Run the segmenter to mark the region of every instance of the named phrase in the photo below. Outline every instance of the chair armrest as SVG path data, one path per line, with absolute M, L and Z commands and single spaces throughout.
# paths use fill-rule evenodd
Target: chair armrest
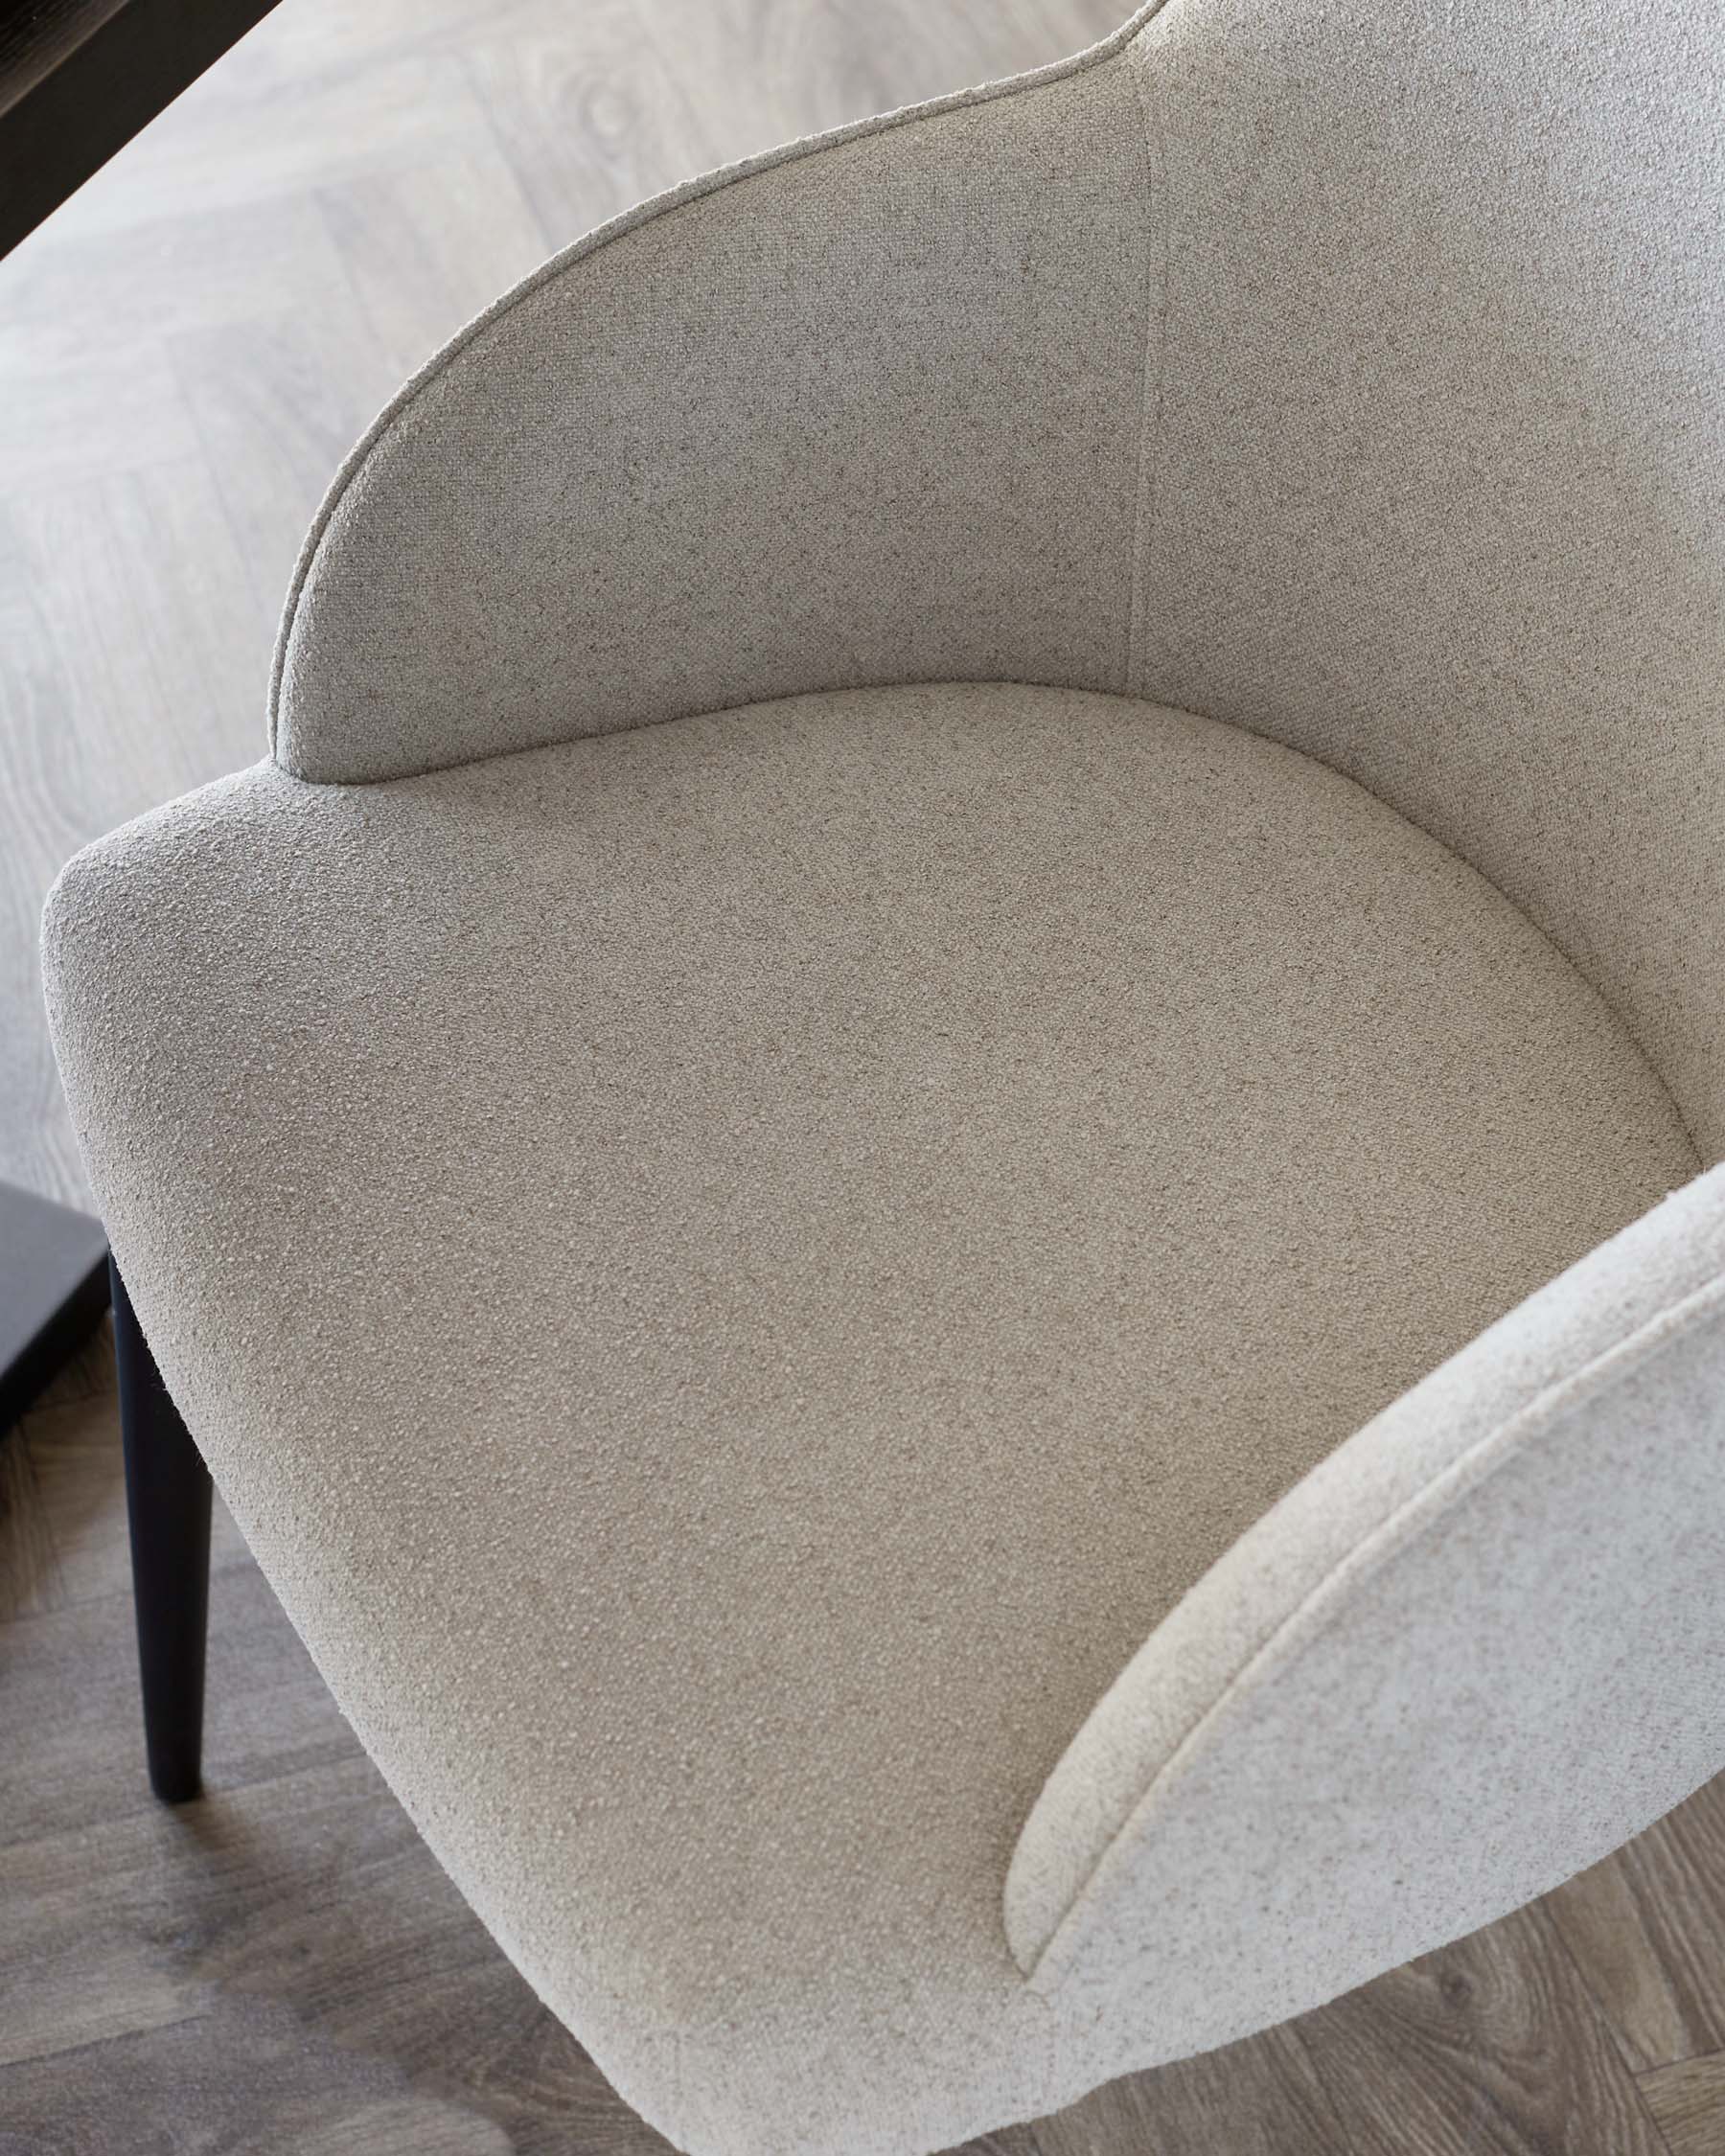
M 279 642 L 271 700 L 271 750 L 286 769 L 311 781 L 365 781 L 812 689 L 929 678 L 1007 677 L 1116 689 L 1125 686 L 1147 292 L 1143 134 L 1122 34 L 1060 66 L 773 153 L 651 202 L 557 257 L 455 338 L 376 423 L 340 472 L 301 554 Z
M 1275 1506 L 1178 1605 L 1102 1699 L 1048 1779 L 1022 1832 L 1005 1889 L 1005 1920 L 1014 1954 L 1035 1986 L 1144 2015 L 1167 2056 L 1218 2044 L 1294 2013 L 1501 1915 L 1609 1852 L 1711 1777 L 1725 1746 L 1725 1168 L 1697 1179 L 1537 1294 L 1380 1414 Z

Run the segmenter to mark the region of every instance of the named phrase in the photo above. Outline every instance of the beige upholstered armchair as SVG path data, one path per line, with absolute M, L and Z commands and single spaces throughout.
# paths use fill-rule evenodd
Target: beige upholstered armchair
M 423 1833 L 508 1953 L 649 2120 L 698 2156 L 910 2156 L 1293 2013 L 1493 1916 L 1603 1854 L 1725 1763 L 1725 10 L 1712 0 L 1170 0 L 1069 64 L 768 156 L 636 211 L 547 264 L 440 354 L 353 453 L 304 550 L 279 646 L 268 760 L 121 830 L 69 865 L 48 908 L 47 982 L 62 1069 L 119 1263 L 172 1401 L 336 1696 Z M 170 1505 L 175 1437 L 132 1343 L 130 1435 L 158 1783 L 194 1785 L 196 1614 Z

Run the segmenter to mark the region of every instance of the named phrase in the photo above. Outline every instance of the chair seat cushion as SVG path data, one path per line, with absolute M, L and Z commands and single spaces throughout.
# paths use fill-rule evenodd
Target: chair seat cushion
M 1661 1083 L 1571 963 L 1472 870 L 1345 778 L 1240 730 L 1123 699 L 1022 686 L 953 684 L 804 697 L 362 788 L 311 787 L 264 765 L 132 825 L 75 861 L 50 908 L 49 971 L 63 1067 L 118 1251 L 159 1360 L 244 1532 L 366 1745 L 480 1915 L 632 2100 L 678 2141 L 734 2152 L 920 2150 L 1061 2099 L 1085 2038 L 1024 1984 L 1005 1943 L 1001 1891 L 1019 1827 L 1087 1711 L 1161 1618 L 1269 1504 L 1408 1385 L 1695 1171 L 1696 1158 Z

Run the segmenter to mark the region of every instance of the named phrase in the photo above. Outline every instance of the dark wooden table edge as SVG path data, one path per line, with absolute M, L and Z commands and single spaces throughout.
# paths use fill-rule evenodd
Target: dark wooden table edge
M 26 8 L 10 22 L 0 42 L 0 255 L 7 253 L 271 10 L 277 0 L 100 0 Z

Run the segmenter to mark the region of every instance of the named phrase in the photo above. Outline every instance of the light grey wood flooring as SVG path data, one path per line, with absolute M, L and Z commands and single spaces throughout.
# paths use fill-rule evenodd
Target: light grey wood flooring
M 35 917 L 58 864 L 89 835 L 258 754 L 273 616 L 301 534 L 334 464 L 401 378 L 472 311 L 548 251 L 642 194 L 779 139 L 1059 56 L 1112 27 L 1120 0 L 290 0 L 0 268 L 0 1174 L 76 1201 L 82 1181 L 53 1073 L 35 983 Z M 0 1447 L 0 2156 L 639 2156 L 666 2145 L 634 2120 L 471 1918 L 356 1747 L 236 1535 L 218 1524 L 207 1800 L 173 1815 L 152 1806 L 141 1775 L 113 1385 L 100 1339 Z M 1725 1786 L 1714 1786 L 1602 1867 L 1543 1903 L 1290 2027 L 1209 2057 L 1114 2085 L 1058 2119 L 989 2138 L 991 2156 L 1725 2156 Z

